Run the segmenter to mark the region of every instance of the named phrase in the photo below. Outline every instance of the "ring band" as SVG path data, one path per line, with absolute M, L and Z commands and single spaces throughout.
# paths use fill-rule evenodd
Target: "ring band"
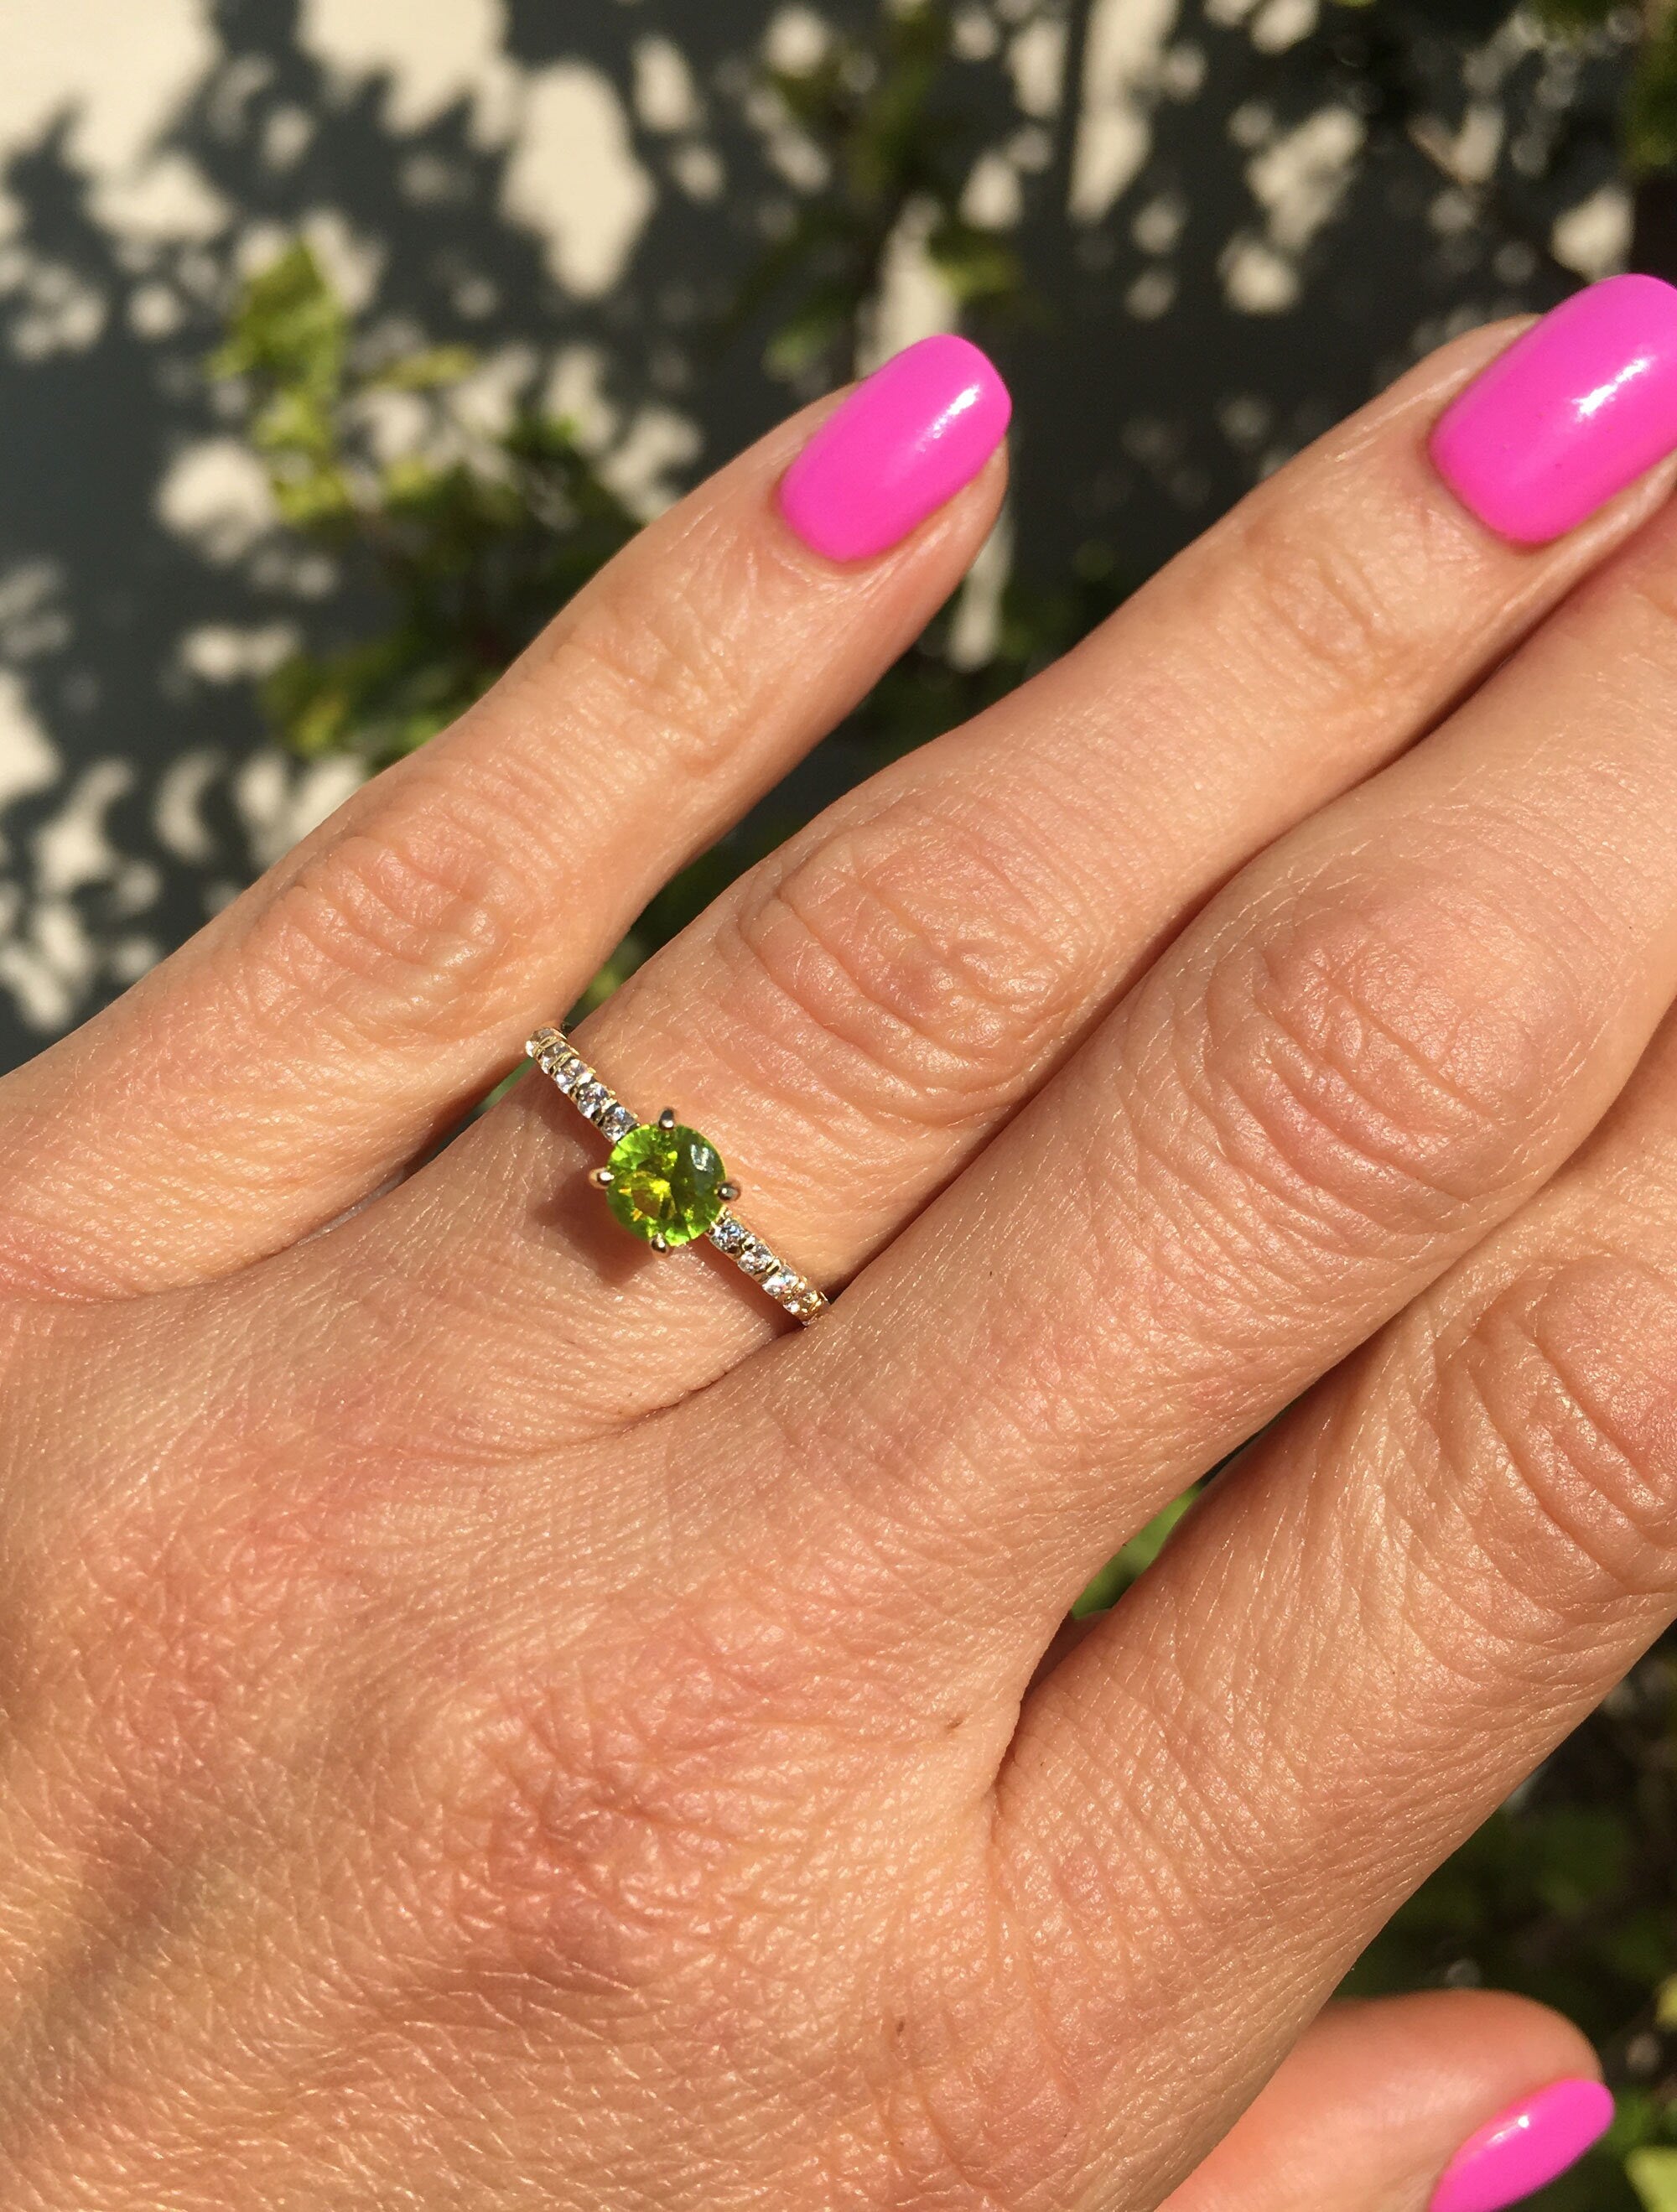
M 613 1212 L 624 1224 L 660 1252 L 703 1237 L 792 1316 L 806 1326 L 829 1306 L 825 1296 L 745 1226 L 727 1204 L 740 1194 L 708 1141 L 677 1126 L 673 1109 L 665 1109 L 655 1124 L 643 1124 L 617 1097 L 556 1027 L 540 1028 L 526 1042 L 526 1054 L 613 1146 L 612 1161 L 629 1161 L 634 1154 L 682 1153 L 690 1194 L 687 1203 L 673 1211 L 641 1209 L 625 1194 L 635 1169 L 595 1169 L 589 1180 L 611 1197 Z M 653 1187 L 667 1194 L 667 1176 Z M 625 1141 L 645 1131 L 636 1147 Z

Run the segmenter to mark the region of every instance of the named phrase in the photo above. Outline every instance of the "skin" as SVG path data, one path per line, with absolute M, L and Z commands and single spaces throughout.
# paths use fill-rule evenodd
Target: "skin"
M 850 569 L 807 553 L 775 515 L 772 490 L 817 416 L 788 423 L 644 533 L 459 726 L 382 777 L 110 1012 L 0 1085 L 0 2200 L 26 2212 L 1419 2212 L 1456 2146 L 1513 2100 L 1595 2060 L 1567 2024 L 1517 2000 L 1464 1991 L 1322 2011 L 1339 1978 L 1400 1900 L 1540 1761 L 1677 1612 L 1677 529 L 1660 479 L 1540 554 L 1492 539 L 1430 471 L 1426 429 L 1510 331 L 1453 346 L 1267 484 L 1075 652 L 974 724 L 886 770 L 732 890 L 584 1026 L 580 1047 L 644 1113 L 675 1102 L 746 1182 L 745 1217 L 842 1300 L 799 1336 L 708 1251 L 660 1260 L 627 1243 L 585 1180 L 599 1146 L 539 1079 L 427 1158 L 665 878 L 822 736 L 953 588 L 997 511 L 1000 462 L 899 549 Z M 1076 1640 L 1059 1626 L 1088 1575 L 1188 1480 L 1263 1429 L 1121 1607 Z

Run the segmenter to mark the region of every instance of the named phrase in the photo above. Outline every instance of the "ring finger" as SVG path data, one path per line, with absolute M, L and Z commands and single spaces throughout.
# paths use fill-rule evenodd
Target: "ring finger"
M 1077 652 L 972 725 L 875 777 L 743 882 L 589 1021 L 578 1042 L 627 1103 L 647 1117 L 669 1103 L 711 1138 L 747 1189 L 740 1212 L 789 1262 L 830 1288 L 897 1231 L 1072 1048 L 1185 915 L 1250 852 L 1426 730 L 1660 495 L 1655 484 L 1567 543 L 1534 556 L 1494 538 L 1441 483 L 1425 448 L 1437 410 L 1502 340 L 1482 334 L 1428 365 L 1264 488 Z M 344 1256 L 361 1272 L 395 1249 L 407 1274 L 534 1329 L 549 1370 L 605 1418 L 679 1396 L 730 1364 L 768 1332 L 771 1310 L 720 1267 L 637 1263 L 581 1179 L 604 1152 L 544 1085 L 528 1085 L 414 1185 L 355 1227 Z

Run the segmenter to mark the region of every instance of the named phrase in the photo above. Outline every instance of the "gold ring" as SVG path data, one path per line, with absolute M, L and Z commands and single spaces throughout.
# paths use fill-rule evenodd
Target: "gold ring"
M 705 1237 L 793 1317 L 807 1326 L 829 1303 L 819 1290 L 785 1262 L 731 1210 L 741 1188 L 729 1178 L 717 1150 L 701 1133 L 680 1124 L 673 1109 L 665 1109 L 653 1123 L 641 1123 L 556 1027 L 539 1029 L 526 1045 L 526 1054 L 613 1146 L 607 1161 L 589 1176 L 620 1224 L 661 1254 Z

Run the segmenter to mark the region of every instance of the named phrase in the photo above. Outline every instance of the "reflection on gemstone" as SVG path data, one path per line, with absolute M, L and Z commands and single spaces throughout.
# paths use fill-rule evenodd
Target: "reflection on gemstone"
M 606 1189 L 607 1202 L 620 1223 L 645 1242 L 661 1240 L 671 1248 L 684 1245 L 708 1232 L 724 1211 L 720 1187 L 728 1178 L 715 1148 L 700 1133 L 679 1125 L 668 1130 L 653 1124 L 633 1129 L 616 1143 L 607 1163 L 611 1179 Z

